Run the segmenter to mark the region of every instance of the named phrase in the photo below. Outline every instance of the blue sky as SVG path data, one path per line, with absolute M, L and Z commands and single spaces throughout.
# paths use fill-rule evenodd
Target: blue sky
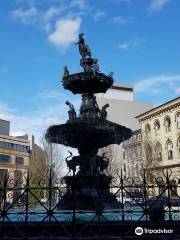
M 79 61 L 80 57 L 75 43 L 79 32 L 85 32 L 86 41 L 90 47 L 94 57 L 98 58 L 101 71 L 107 73 L 114 72 L 114 80 L 120 83 L 133 85 L 135 89 L 135 99 L 157 105 L 176 97 L 180 96 L 180 32 L 179 28 L 180 16 L 180 0 L 174 0 L 59 0 L 3 0 L 0 6 L 0 84 L 1 88 L 0 103 L 0 118 L 11 120 L 11 134 L 16 135 L 25 133 L 34 134 L 38 139 L 50 124 L 64 122 L 67 117 L 67 106 L 63 103 L 67 100 L 73 101 L 77 108 L 80 101 L 80 96 L 75 96 L 64 90 L 60 82 L 64 64 L 68 66 L 70 74 L 80 70 Z

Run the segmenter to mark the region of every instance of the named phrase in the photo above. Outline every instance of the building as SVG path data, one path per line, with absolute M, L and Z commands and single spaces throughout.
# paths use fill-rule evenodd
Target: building
M 133 130 L 134 133 L 131 139 L 128 141 L 119 145 L 114 145 L 108 146 L 107 150 L 103 149 L 100 151 L 106 152 L 104 151 L 112 152 L 108 156 L 111 160 L 115 169 L 110 172 L 113 174 L 117 168 L 122 169 L 123 173 L 127 175 L 128 169 L 134 169 L 134 164 L 136 168 L 136 165 L 131 154 L 137 153 L 136 152 L 137 145 L 142 148 L 142 139 L 136 138 L 136 135 L 141 136 L 140 131 L 140 126 L 139 121 L 135 117 L 153 108 L 153 105 L 146 103 L 134 101 L 134 91 L 133 86 L 114 83 L 111 89 L 110 89 L 104 94 L 97 94 L 96 96 L 97 102 L 100 108 L 107 103 L 109 104 L 109 108 L 107 108 L 107 119 L 111 121 L 127 127 Z M 142 149 L 138 152 L 142 152 L 142 156 L 138 155 L 139 156 L 138 163 L 138 169 L 140 169 L 142 161 L 143 156 L 143 151 Z M 131 173 L 131 171 L 128 172 Z
M 155 169 L 157 174 L 164 169 L 171 168 L 173 176 L 178 176 L 180 173 L 180 97 L 179 97 L 172 100 L 152 109 L 141 114 L 136 117 L 139 122 L 140 123 L 145 153 L 145 160 L 146 158 L 145 164 L 146 168 Z
M 132 137 L 129 139 L 123 142 L 123 149 L 124 147 L 123 155 L 123 159 L 126 164 L 125 163 L 124 170 L 125 172 L 127 177 L 133 178 L 138 176 L 143 172 L 144 166 L 144 155 L 142 137 L 141 130 L 139 129 L 135 131 L 134 130 Z
M 28 139 L 28 135 L 21 136 L 15 137 L 9 135 L 10 129 L 10 123 L 4 120 L 0 120 L 0 178 L 0 186 L 3 186 L 5 178 L 6 176 L 10 180 L 9 182 L 10 186 L 13 190 L 13 194 L 9 194 L 9 196 L 13 196 L 9 200 L 10 202 L 17 198 L 21 194 L 21 190 L 16 190 L 21 188 L 22 184 L 26 181 L 26 177 L 29 169 L 30 175 L 34 178 L 39 179 L 39 175 L 42 170 L 42 180 L 45 175 L 45 170 L 47 170 L 47 158 L 45 153 L 34 141 L 34 137 L 30 140 Z M 2 195 L 0 190 L 0 207 L 1 205 L 1 199 Z
M 5 120 L 0 119 L 0 135 L 9 135 L 10 126 L 10 122 Z
M 4 133 L 5 134 L 0 134 L 0 176 L 1 179 L 7 172 L 9 174 L 10 178 L 16 179 L 18 176 L 18 178 L 22 178 L 27 172 L 28 167 L 29 165 L 30 149 L 30 142 L 27 138 L 27 136 L 17 137 L 15 137 L 9 136 L 9 129 L 10 125 L 8 121 L 2 120 L 0 122 L 4 124 L 0 124 L 0 133 Z

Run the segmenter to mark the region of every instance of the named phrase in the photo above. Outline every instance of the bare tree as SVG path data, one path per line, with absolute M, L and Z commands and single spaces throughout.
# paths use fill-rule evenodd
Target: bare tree
M 55 177 L 62 177 L 65 170 L 65 157 L 64 155 L 65 151 L 65 147 L 62 145 L 52 143 L 48 142 L 43 136 L 42 141 L 43 148 L 47 155 L 48 168 L 53 170 L 53 173 Z

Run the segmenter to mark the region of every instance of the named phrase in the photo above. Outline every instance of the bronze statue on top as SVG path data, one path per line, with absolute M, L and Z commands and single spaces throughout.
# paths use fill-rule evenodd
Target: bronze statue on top
M 89 56 L 91 59 L 91 52 L 89 46 L 85 44 L 84 37 L 83 39 L 84 33 L 80 33 L 82 34 L 79 34 L 79 40 L 76 44 L 80 45 L 79 46 L 79 50 L 80 54 L 82 57 L 83 60 L 86 56 Z

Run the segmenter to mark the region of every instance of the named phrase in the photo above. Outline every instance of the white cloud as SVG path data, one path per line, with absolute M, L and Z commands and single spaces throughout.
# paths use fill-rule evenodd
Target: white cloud
M 129 43 L 128 42 L 124 42 L 124 43 L 119 44 L 118 48 L 123 49 L 129 49 Z
M 166 5 L 172 1 L 173 0 L 151 0 L 148 10 L 151 12 L 154 11 L 161 11 Z
M 55 6 L 51 7 L 44 13 L 44 18 L 45 22 L 48 22 L 49 21 L 60 13 L 60 8 L 54 7 Z
M 97 12 L 93 13 L 93 17 L 95 21 L 101 20 L 100 19 L 105 17 L 106 15 L 106 13 L 102 10 L 97 10 L 95 11 Z
M 23 23 L 26 24 L 27 24 L 31 23 L 35 21 L 35 17 L 39 16 L 38 15 L 38 11 L 36 7 L 32 6 L 31 8 L 27 9 L 19 8 L 13 11 L 12 12 L 11 14 L 14 19 L 19 20 Z
M 136 38 L 131 39 L 125 42 L 119 44 L 118 47 L 118 48 L 126 50 L 130 49 L 134 49 L 138 48 L 141 44 L 145 42 L 145 39 L 144 38 L 140 38 L 136 37 Z
M 11 114 L 15 111 L 13 109 L 9 108 L 7 104 L 1 101 L 0 102 L 0 118 L 2 118 L 3 120 L 4 116 L 6 121 L 7 120 L 9 120 L 11 116 Z M 8 117 L 8 119 L 6 117 L 7 115 Z
M 11 135 L 15 136 L 27 134 L 35 136 L 37 140 L 40 140 L 47 129 L 50 125 L 63 123 L 67 121 L 69 108 L 65 103 L 66 100 L 73 102 L 75 109 L 79 109 L 80 103 L 80 97 L 76 96 L 68 96 L 64 93 L 59 93 L 53 90 L 49 90 L 41 93 L 37 97 L 37 103 L 33 110 L 28 110 L 23 112 L 16 109 L 13 109 L 4 102 L 0 101 L 0 119 L 9 120 L 11 124 Z
M 117 17 L 113 17 L 112 20 L 113 23 L 118 23 L 123 24 L 121 25 L 127 24 L 132 22 L 132 17 L 126 18 L 122 16 L 115 16 Z
M 155 94 L 166 91 L 167 91 L 170 93 L 171 91 L 174 96 L 174 93 L 178 94 L 179 88 L 176 86 L 179 86 L 180 82 L 180 75 L 157 75 L 159 76 L 155 76 L 148 78 L 144 79 L 140 81 L 135 84 L 135 92 L 138 93 L 142 93 Z
M 87 1 L 85 0 L 72 0 L 71 4 L 69 5 L 72 7 L 77 7 L 82 10 L 86 9 L 87 7 Z
M 5 120 L 9 120 L 11 124 L 11 135 L 15 136 L 27 134 L 31 135 L 33 134 L 36 138 L 36 139 L 40 140 L 45 132 L 46 132 L 47 128 L 51 125 L 64 123 L 67 119 L 67 113 L 68 109 L 66 105 L 65 105 L 63 101 L 62 103 L 56 104 L 52 106 L 44 107 L 44 109 L 38 109 L 34 111 L 30 111 L 23 114 L 13 113 L 9 112 L 9 110 L 1 112 L 0 117 L 0 118 Z
M 175 93 L 176 95 L 180 95 L 180 87 L 178 87 L 177 89 L 176 87 Z
M 67 49 L 71 43 L 75 42 L 77 40 L 79 31 L 80 29 L 81 22 L 81 18 L 78 17 L 74 19 L 61 19 L 56 22 L 55 27 L 55 31 L 48 36 L 48 39 L 50 43 L 51 43 L 60 49 Z
M 55 99 L 59 100 L 63 98 L 64 96 L 65 98 L 64 94 L 60 93 L 62 92 L 52 90 L 48 90 L 50 91 L 42 92 L 38 95 L 39 98 L 44 99 Z

